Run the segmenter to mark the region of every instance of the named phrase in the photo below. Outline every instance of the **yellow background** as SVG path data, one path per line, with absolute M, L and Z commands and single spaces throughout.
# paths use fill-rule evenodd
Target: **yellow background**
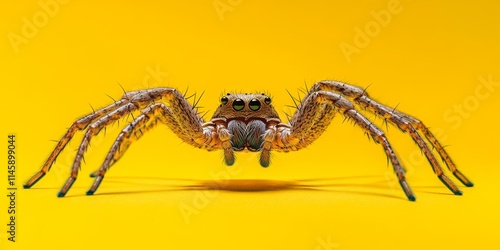
M 229 91 L 264 91 L 272 94 L 273 102 L 283 119 L 292 101 L 286 94 L 323 79 L 336 79 L 366 87 L 374 98 L 420 118 L 436 132 L 458 165 L 476 185 L 473 189 L 461 186 L 464 196 L 454 196 L 441 184 L 410 138 L 389 125 L 388 136 L 408 170 L 408 180 L 417 196 L 417 202 L 406 201 L 379 146 L 367 140 L 362 131 L 338 117 L 318 141 L 305 150 L 286 154 L 275 153 L 269 169 L 260 168 L 256 154 L 238 154 L 235 166 L 229 169 L 223 164 L 221 152 L 206 152 L 184 144 L 164 127 L 159 127 L 131 146 L 128 152 L 110 171 L 95 196 L 84 195 L 92 180 L 86 176 L 99 165 L 125 120 L 112 126 L 93 140 L 78 180 L 65 199 L 56 198 L 56 193 L 64 182 L 81 136 L 77 135 L 61 155 L 50 173 L 32 190 L 18 190 L 17 243 L 7 242 L 7 198 L 2 194 L 0 249 L 351 249 L 500 249 L 498 238 L 500 221 L 498 196 L 500 175 L 498 155 L 500 93 L 497 85 L 487 90 L 479 78 L 484 77 L 500 83 L 500 1 L 494 1 L 399 1 L 399 13 L 391 14 L 391 20 L 381 25 L 372 13 L 386 13 L 397 2 L 388 0 L 357 4 L 350 1 L 263 1 L 259 0 L 139 1 L 70 1 L 50 6 L 48 15 L 43 5 L 51 0 L 34 1 L 1 1 L 0 6 L 0 69 L 2 120 L 0 127 L 6 157 L 7 134 L 14 133 L 17 139 L 17 185 L 20 189 L 23 182 L 38 170 L 59 139 L 75 119 L 111 102 L 122 95 L 121 86 L 126 90 L 169 85 L 193 93 L 205 92 L 200 104 L 210 115 L 218 104 L 220 95 Z M 340 48 L 343 43 L 355 45 L 356 29 L 365 30 L 367 24 L 373 35 L 348 61 Z M 8 37 L 23 35 L 24 19 L 38 26 L 23 43 L 13 46 Z M 213 175 L 230 177 L 222 191 L 201 191 L 217 184 Z M 196 213 L 185 217 L 179 208 L 190 208 Z M 4 191 L 7 180 L 4 168 L 0 188 Z M 226 8 L 219 13 L 213 3 Z M 461 114 L 456 109 L 457 105 L 464 106 Z M 385 128 L 378 117 L 376 123 Z

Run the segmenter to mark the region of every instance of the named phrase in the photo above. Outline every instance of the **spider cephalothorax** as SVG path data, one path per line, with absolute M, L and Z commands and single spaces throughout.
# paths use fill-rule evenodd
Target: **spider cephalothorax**
M 220 105 L 212 117 L 211 121 L 215 123 L 220 123 L 225 124 L 231 135 L 231 141 L 232 149 L 236 151 L 241 151 L 246 149 L 253 152 L 260 151 L 263 141 L 263 135 L 266 129 L 268 123 L 273 122 L 280 121 L 277 113 L 271 103 L 271 98 L 263 94 L 228 94 L 220 98 Z
M 264 143 L 264 136 L 269 127 L 281 123 L 278 115 L 271 103 L 271 98 L 263 94 L 228 94 L 220 98 L 220 105 L 214 113 L 210 122 L 205 125 L 214 126 L 218 126 L 218 130 L 227 131 L 229 138 L 229 142 L 223 142 L 230 144 L 230 149 L 225 151 L 224 155 L 226 164 L 230 165 L 234 164 L 234 158 L 233 151 L 242 151 L 247 150 L 252 152 L 261 151 Z M 269 157 L 265 157 L 261 159 L 261 165 L 265 167 L 269 166 Z M 222 140 L 226 136 L 223 131 Z
M 172 88 L 158 88 L 125 93 L 119 101 L 83 117 L 74 122 L 60 141 L 43 166 L 23 187 L 30 188 L 48 172 L 57 157 L 78 130 L 86 130 L 71 169 L 71 174 L 57 196 L 64 196 L 76 180 L 83 156 L 93 136 L 108 125 L 133 112 L 142 113 L 124 128 L 115 141 L 100 168 L 90 175 L 96 179 L 86 194 L 92 195 L 101 183 L 107 170 L 122 156 L 132 142 L 138 139 L 148 130 L 159 124 L 165 124 L 183 141 L 196 147 L 208 150 L 223 150 L 225 163 L 229 165 L 235 164 L 234 151 L 260 152 L 260 166 L 269 167 L 271 151 L 285 152 L 299 150 L 306 147 L 317 139 L 327 128 L 337 113 L 352 121 L 370 135 L 376 143 L 380 144 L 392 165 L 401 186 L 408 199 L 414 201 L 415 197 L 406 180 L 404 170 L 384 132 L 358 111 L 362 109 L 380 116 L 410 135 L 427 158 L 439 179 L 456 195 L 462 194 L 458 187 L 449 179 L 440 165 L 429 144 L 434 148 L 456 178 L 469 187 L 474 185 L 457 168 L 443 147 L 425 125 L 416 118 L 379 103 L 368 97 L 364 89 L 336 81 L 323 81 L 315 83 L 300 103 L 288 123 L 282 122 L 271 103 L 271 98 L 264 94 L 228 94 L 221 97 L 219 106 L 210 121 L 205 122 L 195 109 L 180 92 Z

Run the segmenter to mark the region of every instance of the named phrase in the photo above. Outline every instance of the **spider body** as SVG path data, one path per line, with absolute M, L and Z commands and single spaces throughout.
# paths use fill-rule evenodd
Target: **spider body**
M 77 178 L 84 154 L 92 138 L 101 130 L 110 124 L 131 113 L 140 112 L 119 134 L 100 167 L 90 175 L 96 179 L 86 194 L 91 195 L 97 190 L 109 168 L 122 156 L 132 142 L 138 139 L 146 132 L 159 124 L 167 125 L 177 137 L 190 145 L 207 150 L 223 150 L 226 165 L 234 165 L 234 152 L 243 151 L 258 152 L 260 165 L 267 168 L 270 164 L 271 151 L 283 152 L 296 151 L 306 147 L 315 141 L 327 128 L 337 113 L 351 120 L 379 144 L 390 161 L 403 191 L 410 201 L 415 201 L 415 196 L 406 180 L 404 169 L 383 131 L 375 125 L 360 112 L 362 110 L 379 116 L 408 134 L 421 150 L 428 160 L 434 172 L 442 183 L 456 195 L 462 195 L 461 191 L 445 173 L 435 155 L 437 153 L 457 179 L 470 188 L 474 184 L 458 170 L 455 164 L 444 148 L 426 126 L 418 119 L 382 104 L 369 97 L 364 89 L 341 82 L 325 80 L 315 83 L 302 100 L 288 123 L 282 122 L 271 102 L 271 98 L 264 94 L 228 94 L 221 97 L 219 106 L 209 121 L 204 121 L 195 108 L 180 92 L 172 88 L 156 88 L 125 93 L 121 99 L 110 105 L 100 109 L 75 121 L 58 143 L 40 170 L 25 183 L 24 188 L 30 188 L 45 176 L 58 156 L 77 131 L 84 130 L 85 134 L 79 147 L 71 169 L 71 173 L 57 196 L 65 196 Z

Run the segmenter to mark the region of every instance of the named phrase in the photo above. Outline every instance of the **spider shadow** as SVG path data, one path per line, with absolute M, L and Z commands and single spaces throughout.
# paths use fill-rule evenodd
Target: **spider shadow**
M 103 191 L 95 193 L 96 196 L 114 195 L 128 195 L 135 194 L 180 191 L 211 190 L 215 190 L 225 192 L 241 192 L 245 193 L 266 192 L 286 192 L 299 191 L 345 193 L 382 197 L 405 200 L 406 202 L 406 197 L 400 193 L 399 186 L 397 192 L 391 192 L 392 188 L 384 178 L 382 181 L 380 176 L 354 176 L 344 177 L 289 180 L 246 179 L 210 180 L 182 179 L 170 178 L 148 177 L 114 176 L 107 178 L 106 182 L 114 184 L 127 185 L 127 186 L 136 185 L 146 188 L 141 190 L 108 191 Z

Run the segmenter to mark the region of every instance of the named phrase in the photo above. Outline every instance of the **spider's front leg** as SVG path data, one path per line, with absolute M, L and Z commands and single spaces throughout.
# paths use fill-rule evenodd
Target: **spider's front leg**
M 306 97 L 290 121 L 290 127 L 283 125 L 277 128 L 279 133 L 276 142 L 276 149 L 285 151 L 290 150 L 297 150 L 305 147 L 317 139 L 328 126 L 331 122 L 335 114 L 339 113 L 352 120 L 365 131 L 370 134 L 373 139 L 382 146 L 386 154 L 392 165 L 399 182 L 408 200 L 415 201 L 415 196 L 406 180 L 404 170 L 385 134 L 376 126 L 356 110 L 353 104 L 341 95 L 326 91 L 312 91 Z

